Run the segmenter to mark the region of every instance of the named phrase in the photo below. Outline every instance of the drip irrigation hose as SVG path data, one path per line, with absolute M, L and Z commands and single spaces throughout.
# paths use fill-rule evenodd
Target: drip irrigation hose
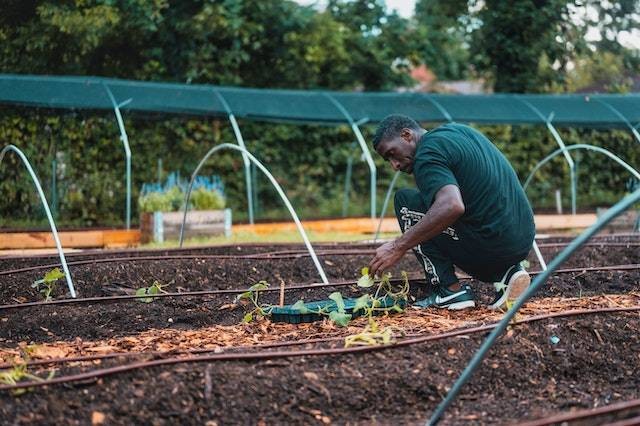
M 640 399 L 635 399 L 592 409 L 588 409 L 566 413 L 557 414 L 552 416 L 527 422 L 524 423 L 520 423 L 520 426 L 544 426 L 593 417 L 640 407 Z M 640 422 L 630 423 L 628 424 L 640 424 Z M 640 417 L 634 418 L 640 420 Z
M 202 296 L 218 295 L 225 294 L 239 294 L 250 290 L 246 288 L 244 289 L 230 289 L 210 290 L 188 291 L 176 293 L 166 293 L 150 294 L 142 296 L 132 295 L 100 296 L 84 298 L 68 299 L 63 299 L 48 301 L 27 302 L 11 304 L 0 305 L 0 311 L 4 310 L 43 306 L 48 306 L 70 304 L 78 304 L 100 302 L 111 302 L 126 301 L 134 299 L 146 298 L 172 298 Z M 640 269 L 640 264 L 627 264 L 625 265 L 614 265 L 598 267 L 586 267 L 559 269 L 555 271 L 555 274 L 568 273 L 575 273 L 609 271 L 624 271 Z M 284 291 L 302 290 L 320 288 L 342 287 L 352 285 L 356 285 L 357 281 L 350 280 L 346 281 L 339 281 L 331 283 L 295 284 L 285 287 Z M 425 280 L 421 275 L 409 275 L 408 276 L 410 283 Z M 268 288 L 260 292 L 280 292 L 280 288 Z M 543 271 L 530 271 L 529 274 L 535 276 L 541 274 Z M 400 283 L 403 279 L 391 279 L 391 283 Z M 459 278 L 466 279 L 472 278 L 464 275 Z
M 241 255 L 221 254 L 185 254 L 181 255 L 175 254 L 169 255 L 96 258 L 67 262 L 67 265 L 76 266 L 91 264 L 119 262 L 152 261 L 199 259 L 236 259 L 259 260 L 290 259 L 297 259 L 309 257 L 309 252 L 301 250 L 285 250 L 278 251 Z M 375 253 L 375 249 L 334 250 L 326 250 L 316 251 L 317 256 L 346 256 L 371 255 Z M 50 264 L 38 265 L 8 270 L 0 271 L 0 276 L 27 272 L 44 269 L 50 269 L 61 266 L 60 262 Z M 586 243 L 581 247 L 622 247 L 626 248 L 639 247 L 640 243 L 632 242 L 596 242 Z M 543 243 L 538 245 L 538 248 L 547 248 L 566 247 L 569 243 Z M 0 258 L 0 261 L 5 259 Z M 71 256 L 66 255 L 67 258 Z
M 66 376 L 60 376 L 49 380 L 24 382 L 13 385 L 6 385 L 0 386 L 0 391 L 24 388 L 40 387 L 49 385 L 89 380 L 139 369 L 173 364 L 224 361 L 238 361 L 261 360 L 293 357 L 314 356 L 325 356 L 372 352 L 402 347 L 463 335 L 485 332 L 500 326 L 501 322 L 470 328 L 457 330 L 440 334 L 423 336 L 401 340 L 393 344 L 346 348 L 314 349 L 295 351 L 268 351 L 244 353 L 223 353 L 201 356 L 177 358 L 167 358 L 149 361 L 144 361 L 72 375 Z M 511 324 L 524 324 L 554 318 L 617 312 L 631 312 L 640 311 L 640 306 L 628 307 L 585 309 L 539 315 L 511 322 Z
M 269 243 L 262 243 L 246 244 L 241 243 L 232 245 L 208 246 L 197 246 L 186 248 L 130 250 L 89 250 L 77 252 L 66 253 L 65 258 L 75 258 L 92 257 L 96 260 L 107 260 L 112 258 L 104 258 L 105 255 L 131 255 L 127 257 L 121 257 L 122 260 L 134 260 L 138 258 L 154 258 L 163 259 L 169 256 L 180 256 L 176 254 L 167 254 L 156 256 L 142 256 L 142 254 L 149 255 L 156 253 L 187 253 L 181 256 L 198 255 L 189 253 L 200 250 L 234 248 L 247 246 L 251 248 L 258 247 L 291 246 L 291 244 Z M 582 246 L 632 247 L 640 245 L 638 241 L 640 234 L 636 233 L 616 233 L 611 237 L 606 235 L 602 236 L 594 236 L 591 243 L 587 243 Z M 284 259 L 286 254 L 295 255 L 302 257 L 308 256 L 309 251 L 290 249 L 265 252 L 260 252 L 244 255 L 227 255 L 238 257 L 280 255 Z M 354 254 L 351 249 L 334 250 L 333 247 L 342 247 L 346 245 L 316 243 L 314 247 L 327 247 L 331 249 L 318 251 L 317 254 L 328 255 L 347 255 Z M 0 256 L 0 262 L 25 259 L 52 258 L 56 256 L 52 254 L 35 254 L 27 256 L 15 255 Z M 363 254 L 374 253 L 373 242 L 363 242 L 361 243 L 351 243 L 346 246 L 369 247 L 368 249 L 361 249 Z M 539 243 L 538 247 L 546 248 L 567 246 L 569 242 L 558 242 L 554 243 Z M 635 240 L 627 242 L 612 242 L 611 239 L 621 238 L 626 237 Z M 202 253 L 201 256 L 228 256 L 221 254 L 212 254 Z M 41 267 L 58 266 L 62 264 L 55 264 L 34 266 L 34 268 Z M 537 240 L 544 241 L 544 238 Z M 4 271 L 0 271 L 1 276 Z
M 121 257 L 91 259 L 67 262 L 67 265 L 77 266 L 80 265 L 117 262 L 142 261 L 186 260 L 191 259 L 237 259 L 260 260 L 289 259 L 297 259 L 309 256 L 308 252 L 301 252 L 286 254 L 260 254 L 238 255 L 213 254 L 177 255 L 147 256 Z M 0 276 L 37 270 L 54 268 L 61 265 L 58 263 L 53 264 L 38 265 L 10 270 L 0 271 Z M 341 252 L 341 255 L 366 255 L 373 254 L 375 250 L 355 250 L 347 252 Z M 337 255 L 331 252 L 326 252 L 318 251 L 317 255 L 322 256 Z
M 551 275 L 569 256 L 592 236 L 617 216 L 640 200 L 640 188 L 608 209 L 598 221 L 575 239 L 561 252 L 552 260 L 547 269 L 537 276 L 529 287 L 515 302 L 512 308 L 508 311 L 500 322 L 487 338 L 480 348 L 472 358 L 465 369 L 454 384 L 444 400 L 440 403 L 425 425 L 436 425 L 444 412 L 457 396 L 463 386 L 471 377 L 497 339 L 507 327 L 510 321 L 522 306 L 546 281 Z

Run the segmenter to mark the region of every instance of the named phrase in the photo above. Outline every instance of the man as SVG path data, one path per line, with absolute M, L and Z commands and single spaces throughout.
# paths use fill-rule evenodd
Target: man
M 385 118 L 378 127 L 373 142 L 374 149 L 397 170 L 414 175 L 417 189 L 399 189 L 394 196 L 395 210 L 403 235 L 379 247 L 369 265 L 370 275 L 380 275 L 399 261 L 408 249 L 412 249 L 423 267 L 433 291 L 427 298 L 416 302 L 416 306 L 455 309 L 462 309 L 476 306 L 473 291 L 468 284 L 460 284 L 454 272 L 454 264 L 478 280 L 494 283 L 496 293 L 490 309 L 504 309 L 509 301 L 516 299 L 530 285 L 530 277 L 520 264 L 527 256 L 532 246 L 535 230 L 532 210 L 514 171 L 505 157 L 484 135 L 470 127 L 456 123 L 446 124 L 428 132 L 412 119 L 401 115 L 392 115 Z

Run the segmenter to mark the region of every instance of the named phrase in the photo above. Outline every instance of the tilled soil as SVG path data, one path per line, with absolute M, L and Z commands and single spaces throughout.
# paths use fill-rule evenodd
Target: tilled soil
M 318 272 L 310 257 L 298 253 L 298 257 L 286 258 L 244 258 L 239 256 L 234 258 L 201 258 L 136 260 L 70 265 L 70 270 L 78 294 L 82 297 L 107 296 L 129 294 L 141 287 L 149 286 L 156 281 L 170 285 L 165 290 L 175 292 L 179 291 L 245 288 L 261 280 L 265 280 L 275 285 L 283 281 L 287 284 L 321 282 Z M 562 268 L 632 264 L 640 263 L 640 246 L 587 246 L 578 250 L 563 264 Z M 358 278 L 362 267 L 372 259 L 374 247 L 346 245 L 343 250 L 371 250 L 371 254 L 332 254 L 319 256 L 324 271 L 331 282 Z M 39 300 L 42 296 L 30 285 L 36 280 L 41 279 L 48 269 L 28 271 L 0 275 L 0 304 Z M 414 276 L 422 276 L 423 272 L 413 254 L 408 253 L 393 270 L 394 276 L 399 277 L 399 271 L 405 271 Z M 29 266 L 30 258 L 0 259 L 0 273 Z M 561 251 L 562 247 L 549 247 L 541 249 L 547 263 Z M 67 292 L 66 284 L 61 280 L 53 294 L 54 298 L 63 298 Z M 529 254 L 530 270 L 539 270 L 540 266 L 534 253 Z M 83 256 L 80 260 L 102 260 L 109 257 L 107 251 L 104 256 L 94 254 Z M 191 252 L 178 251 L 183 254 L 198 255 L 204 249 Z M 263 250 L 273 252 L 275 247 L 260 246 Z M 248 252 L 252 248 L 244 246 L 241 251 Z M 50 259 L 41 264 L 50 264 L 55 260 Z
M 201 297 L 161 298 L 149 304 L 131 300 L 74 305 L 63 305 L 0 311 L 0 344 L 9 344 L 21 341 L 30 342 L 47 342 L 60 339 L 97 338 L 125 335 L 155 328 L 179 328 L 186 329 L 217 324 L 239 323 L 244 313 L 243 309 L 219 310 L 220 306 L 233 302 L 234 293 Z M 293 282 L 306 283 L 318 281 L 317 272 L 310 258 L 258 260 L 241 258 L 231 259 L 181 259 L 103 263 L 72 266 L 71 270 L 79 293 L 82 297 L 130 295 L 138 288 L 151 285 L 155 280 L 168 285 L 164 290 L 172 292 L 245 288 L 264 278 L 277 288 L 282 280 L 288 285 Z M 609 293 L 627 293 L 640 290 L 640 270 L 581 272 L 553 275 L 536 297 L 562 296 L 573 297 Z M 575 254 L 569 262 L 575 266 L 640 263 L 639 247 L 595 247 L 586 247 Z M 41 296 L 29 284 L 42 276 L 43 270 L 0 276 L 0 303 L 11 303 L 40 300 Z M 357 278 L 361 267 L 369 261 L 369 255 L 323 256 L 321 260 L 331 281 Z M 340 291 L 346 296 L 358 296 L 363 290 L 353 286 L 286 290 L 285 303 L 294 303 L 297 299 L 312 300 L 324 299 L 333 291 Z M 418 263 L 412 254 L 407 254 L 395 270 L 396 278 L 402 269 L 416 277 L 422 274 Z M 493 286 L 472 280 L 472 285 L 481 304 L 489 304 L 493 295 Z M 412 295 L 417 298 L 423 297 L 428 289 L 423 281 L 412 281 Z M 263 294 L 261 301 L 265 303 L 278 303 L 278 293 L 272 292 Z M 67 286 L 61 281 L 53 297 L 63 298 Z M 274 251 L 274 247 L 260 246 L 259 250 Z M 243 251 L 251 251 L 251 247 L 244 246 Z
M 309 356 L 260 361 L 238 361 L 183 364 L 142 369 L 89 382 L 53 386 L 49 389 L 36 389 L 18 397 L 0 392 L 0 415 L 12 424 L 88 424 L 93 419 L 105 416 L 105 424 L 323 424 L 423 424 L 462 370 L 485 336 L 477 333 L 399 348 L 386 348 L 375 352 L 334 356 Z M 640 316 L 636 313 L 609 313 L 569 318 L 556 318 L 512 327 L 501 339 L 446 413 L 442 424 L 512 424 L 564 411 L 604 405 L 640 397 L 640 377 L 636 368 L 640 361 Z M 550 338 L 555 336 L 560 340 L 554 344 Z
M 87 424 L 104 415 L 106 424 L 300 424 L 335 422 L 339 424 L 421 424 L 431 412 L 480 343 L 481 336 L 470 336 L 357 355 L 288 358 L 270 361 L 199 363 L 139 370 L 86 383 L 39 389 L 16 398 L 0 391 L 0 418 L 9 419 L 8 424 Z M 561 318 L 515 327 L 500 343 L 448 413 L 444 424 L 513 423 L 575 408 L 587 408 L 640 397 L 640 330 L 638 313 L 613 313 L 574 318 Z M 0 311 L 0 347 L 59 341 L 92 340 L 131 336 L 151 329 L 193 330 L 218 324 L 237 324 L 246 309 L 229 307 L 233 294 L 202 297 L 161 298 L 147 304 L 134 301 L 51 306 Z M 157 280 L 167 285 L 167 291 L 239 289 L 266 278 L 272 285 L 319 282 L 315 268 L 309 257 L 258 259 L 235 258 L 231 259 L 181 259 L 87 264 L 70 267 L 81 297 L 129 294 Z M 640 269 L 621 271 L 591 271 L 553 275 L 535 297 L 577 298 L 605 294 L 637 294 L 640 290 Z M 563 267 L 582 267 L 640 263 L 638 246 L 587 246 L 578 251 Z M 29 284 L 44 272 L 34 271 L 0 276 L 0 304 L 39 300 L 40 296 Z M 333 255 L 320 256 L 330 281 L 355 279 L 372 255 Z M 286 303 L 326 298 L 329 293 L 337 290 L 350 297 L 363 291 L 354 286 L 286 290 Z M 0 259 L 0 271 L 55 261 L 55 257 L 33 259 Z M 242 246 L 241 253 L 262 253 L 301 249 L 300 245 L 266 246 Z M 479 302 L 486 305 L 492 298 L 493 286 L 472 281 Z M 397 268 L 418 276 L 422 270 L 410 253 Z M 229 254 L 239 251 L 234 247 L 181 251 L 185 253 Z M 427 289 L 424 281 L 412 281 L 412 296 L 422 297 Z M 278 293 L 265 293 L 260 299 L 267 303 L 278 303 Z M 562 248 L 548 247 L 542 249 L 547 261 Z M 75 259 L 102 258 L 119 253 L 92 254 Z M 61 282 L 54 297 L 63 299 L 66 286 Z M 536 269 L 535 255 L 530 254 L 531 270 Z M 375 248 L 359 244 L 344 249 Z M 549 342 L 552 335 L 561 339 L 557 345 Z

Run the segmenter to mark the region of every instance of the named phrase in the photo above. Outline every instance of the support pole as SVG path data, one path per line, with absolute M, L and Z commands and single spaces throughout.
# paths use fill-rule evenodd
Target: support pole
M 640 172 L 611 152 L 603 148 L 587 144 L 576 144 L 570 146 L 558 149 L 551 153 L 538 163 L 530 173 L 522 186 L 525 191 L 533 178 L 534 174 L 544 165 L 561 153 L 568 151 L 582 149 L 598 152 L 607 156 L 619 164 L 632 174 L 636 179 L 640 180 Z
M 120 132 L 120 138 L 123 144 L 125 152 L 126 168 L 126 215 L 125 217 L 126 229 L 130 229 L 131 213 L 131 153 L 128 138 L 120 110 L 120 108 L 130 103 L 132 100 L 131 98 L 119 104 L 117 103 L 115 98 L 106 83 L 103 83 L 105 89 L 112 103 Z
M 577 208 L 577 203 L 576 199 L 577 195 L 577 181 L 576 166 L 563 141 L 556 129 L 551 123 L 554 114 L 552 113 L 547 119 L 543 116 L 539 109 L 524 99 L 518 97 L 517 99 L 519 100 L 532 110 L 545 124 L 547 128 L 552 135 L 559 146 L 570 168 L 571 192 L 572 214 L 575 215 Z
M 251 177 L 250 162 L 245 152 L 242 152 L 242 156 L 245 172 L 245 182 L 247 194 L 249 220 L 250 224 L 254 224 L 254 212 L 253 193 L 253 189 Z M 223 106 L 227 114 L 235 136 L 238 145 L 246 151 L 246 146 L 243 137 L 236 119 L 230 108 L 230 107 L 225 98 L 216 89 L 214 92 L 220 102 Z
M 438 102 L 429 95 L 425 95 L 425 97 L 431 104 L 435 106 L 444 117 L 448 123 L 454 122 L 453 121 L 453 119 L 449 112 Z
M 370 187 L 371 199 L 370 214 L 372 219 L 376 219 L 376 193 L 377 171 L 374 161 L 368 148 L 365 140 L 357 124 L 362 124 L 368 120 L 361 121 L 358 123 L 355 122 L 346 108 L 331 95 L 327 93 L 324 93 L 325 97 L 343 114 L 356 137 L 357 141 L 360 146 L 370 171 Z
M 192 175 L 188 189 L 185 195 L 183 220 L 181 225 L 179 246 L 182 247 L 184 236 L 184 229 L 187 216 L 189 199 L 194 181 L 197 176 L 199 171 L 211 155 L 222 149 L 231 149 L 245 153 L 250 161 L 266 175 L 280 196 L 285 205 L 289 211 L 299 231 L 313 261 L 324 284 L 329 284 L 328 280 L 322 267 L 298 217 L 290 202 L 281 187 L 272 175 L 261 162 L 245 149 L 236 145 L 227 143 L 223 143 L 210 149 L 206 155 L 202 159 L 196 168 Z
M 546 281 L 553 272 L 582 245 L 613 219 L 640 200 L 640 188 L 621 200 L 610 209 L 593 225 L 575 239 L 563 250 L 556 256 L 547 269 L 535 278 L 527 290 L 519 297 L 486 339 L 472 358 L 443 401 L 439 404 L 426 425 L 432 426 L 437 424 L 447 408 L 454 400 L 465 383 L 469 380 L 497 339 L 504 331 L 517 312 L 524 304 Z
M 28 160 L 19 148 L 13 145 L 6 145 L 0 152 L 0 166 L 6 152 L 13 151 L 19 156 L 26 168 L 36 188 L 37 193 L 47 216 L 62 266 L 69 291 L 72 298 L 76 298 L 76 292 L 72 280 L 61 245 L 56 226 L 47 201 L 38 179 Z
M 606 107 L 622 120 L 628 126 L 636 140 L 636 141 L 640 143 L 640 134 L 636 128 L 631 124 L 627 118 L 614 107 L 608 103 L 596 97 L 592 98 Z

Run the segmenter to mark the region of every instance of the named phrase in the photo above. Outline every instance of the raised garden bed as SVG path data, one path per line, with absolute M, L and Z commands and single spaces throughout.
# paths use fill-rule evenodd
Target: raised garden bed
M 423 424 L 487 333 L 469 334 L 367 353 L 308 356 L 284 355 L 274 358 L 183 363 L 144 368 L 100 378 L 35 389 L 18 397 L 0 390 L 0 416 L 16 423 L 64 423 L 72 409 L 80 423 L 90 423 L 93 417 L 109 423 L 251 424 L 370 423 Z M 157 358 L 151 354 L 140 358 L 139 351 L 173 351 L 157 359 L 188 356 L 175 351 L 190 350 L 243 354 L 307 350 L 342 350 L 343 338 L 364 326 L 366 319 L 356 319 L 345 329 L 326 321 L 310 324 L 275 324 L 266 320 L 240 325 L 248 308 L 232 304 L 237 292 L 160 298 L 146 304 L 131 298 L 0 310 L 0 354 L 35 344 L 36 359 L 137 351 L 135 357 L 108 358 L 97 361 L 28 367 L 42 378 L 55 366 L 57 378 Z M 447 414 L 442 424 L 516 423 L 572 409 L 587 408 L 640 397 L 640 376 L 634 368 L 640 361 L 640 318 L 637 311 L 554 318 L 518 325 L 508 332 Z M 314 266 L 298 245 L 242 246 L 174 251 L 95 253 L 72 255 L 68 261 L 103 260 L 111 256 L 128 260 L 70 265 L 81 298 L 131 295 L 139 288 L 160 280 L 165 291 L 240 290 L 266 278 L 276 291 L 263 293 L 263 302 L 278 305 L 280 280 L 285 281 L 285 303 L 326 299 L 331 292 L 339 291 L 346 297 L 356 297 L 366 291 L 354 285 L 361 267 L 370 259 L 374 245 L 319 245 L 316 249 L 331 281 L 352 281 L 341 285 L 297 287 L 319 281 Z M 534 299 L 522 318 L 551 309 L 559 311 L 585 306 L 614 308 L 640 305 L 640 269 L 615 267 L 640 263 L 637 237 L 604 238 L 601 244 L 584 247 L 565 265 L 576 270 L 554 275 Z M 411 335 L 439 334 L 452 329 L 465 329 L 497 320 L 499 315 L 479 307 L 470 314 L 410 309 L 404 314 L 378 317 L 381 325 L 394 327 L 397 343 Z M 42 296 L 29 285 L 48 268 L 0 275 L 0 305 L 39 301 Z M 420 297 L 426 292 L 419 265 L 411 254 L 405 257 L 395 272 L 406 271 L 411 275 L 411 296 Z M 0 273 L 28 266 L 55 264 L 55 256 L 29 259 L 0 259 Z M 472 282 L 482 305 L 491 299 L 492 285 Z M 540 247 L 548 257 L 560 250 L 561 238 Z M 278 344 L 283 341 L 305 343 L 262 349 L 255 344 Z M 54 293 L 55 300 L 65 297 L 63 284 Z M 611 270 L 588 270 L 587 267 L 614 266 Z M 531 270 L 538 269 L 534 257 L 530 256 Z

